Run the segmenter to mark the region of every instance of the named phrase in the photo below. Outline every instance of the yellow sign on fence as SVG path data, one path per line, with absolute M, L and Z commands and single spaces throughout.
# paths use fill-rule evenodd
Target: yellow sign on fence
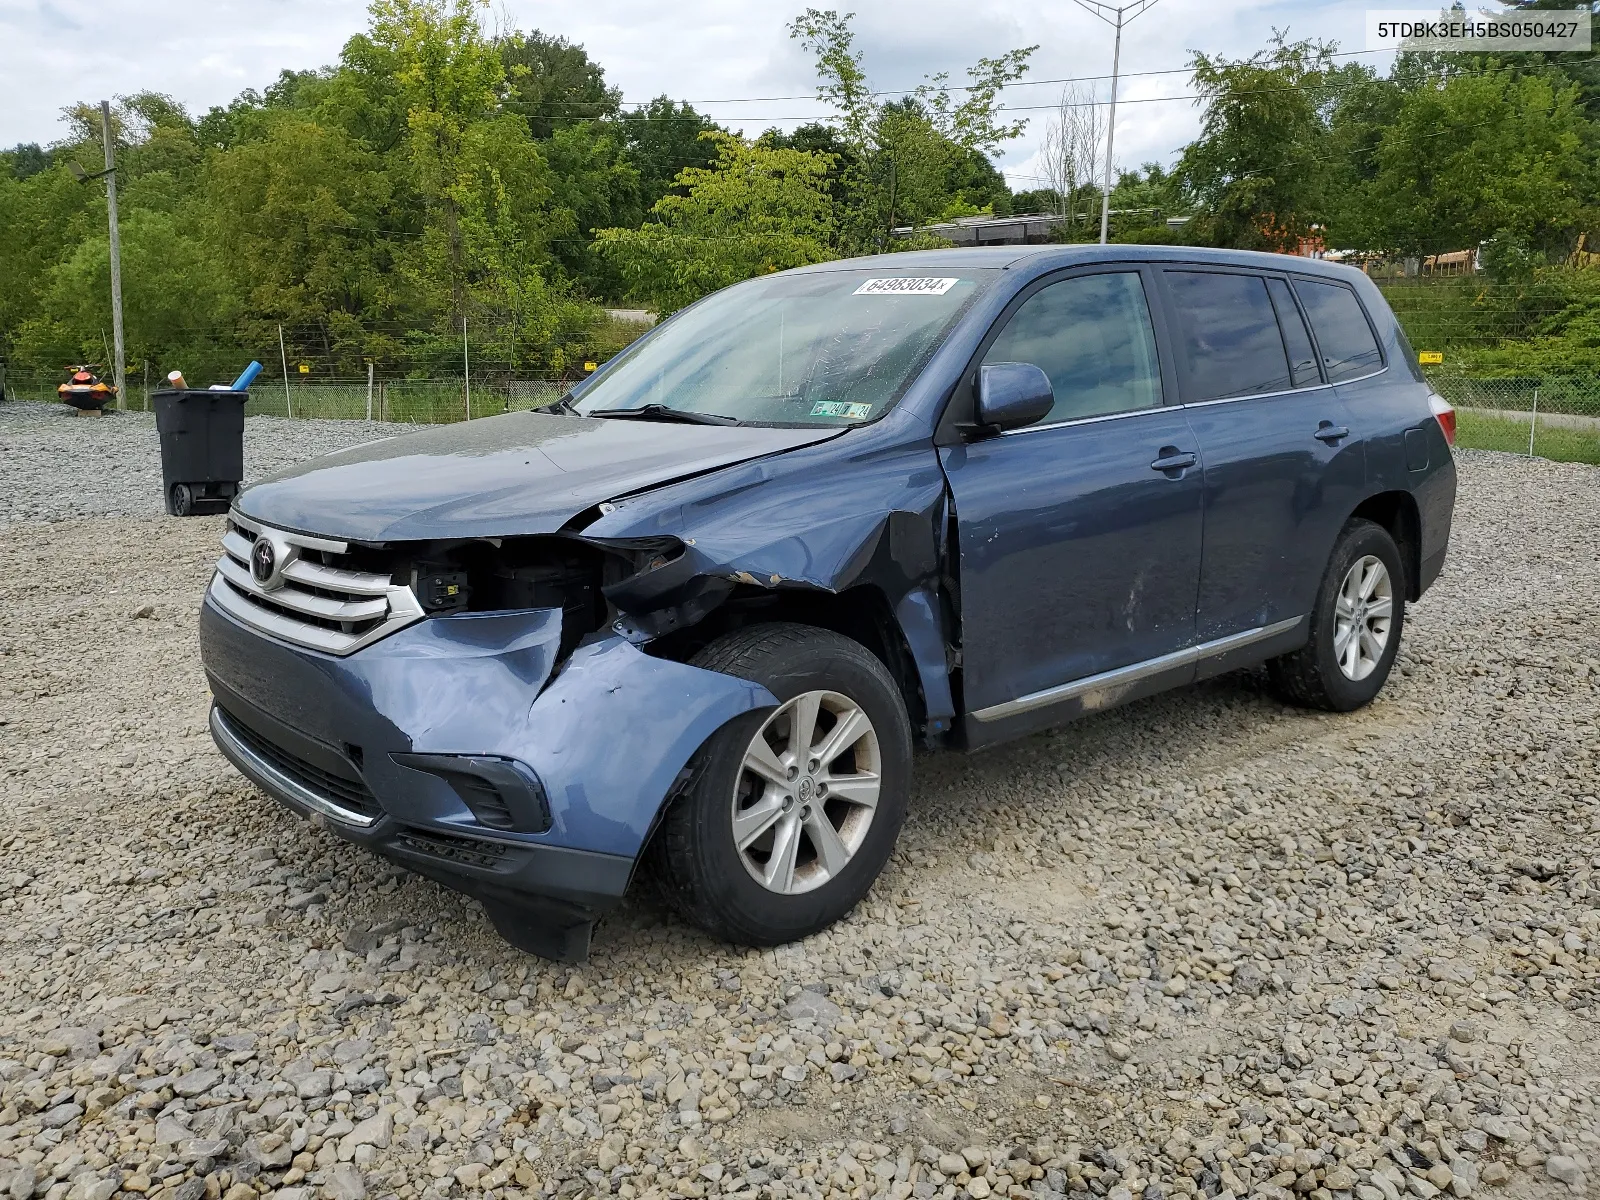
M 309 374 L 311 370 L 310 364 L 304 363 L 300 363 L 298 366 L 298 370 L 300 374 Z
M 1442 364 L 1443 360 L 1442 352 L 1432 351 L 1421 351 L 1418 356 L 1418 360 L 1420 364 L 1431 365 Z

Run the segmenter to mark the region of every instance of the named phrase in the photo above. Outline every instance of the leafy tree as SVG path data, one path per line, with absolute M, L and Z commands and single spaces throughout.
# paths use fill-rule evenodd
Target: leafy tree
M 1325 161 L 1327 197 L 1326 211 L 1329 244 L 1340 246 L 1373 247 L 1382 244 L 1380 205 L 1373 207 L 1370 186 L 1378 170 L 1378 150 L 1385 132 L 1393 125 L 1409 86 L 1394 71 L 1386 80 L 1365 65 L 1350 63 L 1331 73 L 1330 82 L 1335 104 L 1328 121 L 1328 133 L 1322 155 Z
M 49 289 L 56 266 L 86 238 L 106 231 L 103 191 L 80 185 L 63 164 L 18 179 L 8 172 L 0 172 L 0 308 L 0 353 L 16 353 L 16 337 L 23 323 L 37 313 L 42 298 Z M 58 365 L 53 354 L 45 360 L 50 366 Z M 109 320 L 109 306 L 103 310 Z
M 36 143 L 19 144 L 8 150 L 0 153 L 0 169 L 8 169 L 13 178 L 20 180 L 26 179 L 48 168 L 51 164 L 50 155 Z
M 237 351 L 228 351 L 225 362 L 219 361 L 215 333 L 228 326 L 234 299 L 208 243 L 189 236 L 182 217 L 151 210 L 134 210 L 120 222 L 128 361 L 181 361 L 200 378 L 230 365 L 237 371 Z M 110 325 L 107 301 L 110 289 L 109 238 L 104 229 L 76 244 L 66 259 L 52 270 L 37 305 L 18 331 L 16 353 L 25 360 L 58 364 L 85 359 L 104 363 L 104 340 Z
M 621 90 L 606 86 L 603 69 L 589 58 L 583 47 L 558 36 L 548 36 L 536 30 L 528 34 L 516 34 L 499 39 L 498 46 L 508 85 L 505 107 L 526 119 L 532 137 L 541 141 L 578 122 L 615 117 L 620 108 Z
M 207 172 L 209 231 L 216 245 L 227 247 L 226 271 L 249 314 L 240 330 L 245 340 L 263 345 L 275 340 L 275 325 L 280 322 L 310 341 L 306 348 L 342 358 L 346 370 L 357 371 L 363 354 L 383 356 L 388 348 L 378 344 L 369 328 L 402 305 L 401 283 L 393 273 L 400 238 L 388 231 L 405 217 L 392 211 L 394 188 L 377 157 L 344 132 L 287 112 L 279 115 L 262 138 L 214 154 Z
M 214 106 L 194 123 L 196 140 L 202 145 L 224 149 L 265 135 L 274 114 L 285 111 L 298 111 L 308 114 L 327 91 L 334 73 L 330 67 L 319 71 L 282 70 L 278 79 L 262 93 L 248 88 L 226 106 Z
M 554 206 L 561 212 L 560 223 L 566 231 L 552 238 L 552 252 L 570 277 L 580 282 L 589 293 L 605 296 L 620 295 L 624 285 L 607 259 L 593 251 L 593 233 L 600 228 L 637 227 L 644 217 L 639 170 L 630 159 L 621 122 L 593 121 L 565 125 L 541 146 L 549 164 Z
M 420 253 L 413 258 L 413 275 L 417 283 L 442 283 L 448 291 L 452 324 L 458 328 L 466 310 L 468 250 L 462 210 L 483 201 L 477 191 L 485 171 L 492 178 L 497 168 L 479 160 L 483 142 L 475 127 L 490 118 L 505 76 L 501 59 L 478 25 L 476 0 L 371 0 L 371 43 L 393 56 L 395 80 L 407 105 L 407 157 L 428 213 Z
M 1196 53 L 1192 60 L 1193 83 L 1203 107 L 1200 136 L 1184 150 L 1176 170 L 1180 184 L 1194 196 L 1199 208 L 1195 234 L 1218 245 L 1271 249 L 1289 249 L 1327 218 L 1327 169 L 1324 155 L 1331 98 L 1329 86 L 1334 46 L 1313 41 L 1290 42 L 1279 32 L 1269 48 L 1238 61 Z
M 815 56 L 819 98 L 835 109 L 834 123 L 846 152 L 842 173 L 843 200 L 837 226 L 839 248 L 847 253 L 887 246 L 890 229 L 898 225 L 923 223 L 1009 203 L 1009 192 L 989 161 L 1005 142 L 1019 136 L 1026 123 L 1004 120 L 999 102 L 1001 89 L 1022 76 L 1035 46 L 1014 50 L 995 58 L 982 58 L 967 71 L 968 81 L 957 103 L 945 73 L 935 74 L 902 100 L 880 101 L 869 86 L 862 53 L 855 48 L 850 14 L 809 8 L 789 25 L 790 35 Z
M 633 293 L 668 314 L 719 288 L 761 274 L 831 258 L 832 213 L 825 187 L 830 163 L 825 155 L 790 149 L 770 149 L 727 133 L 702 134 L 717 153 L 712 168 L 687 167 L 676 178 L 685 195 L 666 194 L 651 209 L 654 220 L 637 229 L 599 230 L 597 248 L 615 263 Z
M 1558 257 L 1571 250 L 1581 229 L 1594 218 L 1596 160 L 1589 128 L 1581 111 L 1579 87 L 1559 77 L 1501 71 L 1440 78 L 1407 94 L 1392 123 L 1384 130 L 1376 152 L 1377 168 L 1365 200 L 1382 245 L 1409 254 L 1434 253 L 1493 241 L 1502 254 L 1526 250 Z
M 647 210 L 673 188 L 680 172 L 687 168 L 709 168 L 717 159 L 715 143 L 701 137 L 706 133 L 727 131 L 686 103 L 678 103 L 663 95 L 652 100 L 642 108 L 625 113 L 622 118 L 623 135 L 629 158 L 639 173 L 640 204 Z
M 846 200 L 847 175 L 856 164 L 856 154 L 845 143 L 839 130 L 830 125 L 819 122 L 807 122 L 786 133 L 776 127 L 767 129 L 758 139 L 757 144 L 768 149 L 790 149 L 830 156 L 831 163 L 827 180 L 827 188 L 830 198 L 836 206 L 842 207 Z

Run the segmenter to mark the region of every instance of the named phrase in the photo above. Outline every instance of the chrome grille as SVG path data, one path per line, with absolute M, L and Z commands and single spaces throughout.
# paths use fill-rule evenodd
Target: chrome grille
M 232 512 L 209 594 L 217 606 L 242 623 L 284 641 L 339 656 L 347 655 L 423 617 L 424 613 L 409 586 L 394 584 L 388 575 L 350 569 L 337 562 L 350 551 L 347 543 L 286 531 L 258 523 Z M 271 565 L 262 578 L 251 569 L 258 541 L 265 539 L 272 552 L 264 560 Z

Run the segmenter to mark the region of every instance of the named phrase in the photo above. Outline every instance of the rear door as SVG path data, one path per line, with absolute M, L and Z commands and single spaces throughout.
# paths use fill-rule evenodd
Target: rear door
M 1148 293 L 1154 275 L 1134 267 L 1107 267 L 1048 278 L 1022 294 L 995 325 L 981 362 L 1034 362 L 1051 378 L 1056 406 L 1043 421 L 1002 435 L 940 447 L 958 524 L 964 698 L 971 742 L 980 742 L 1056 721 L 1095 703 L 1093 696 L 1051 689 L 1132 664 L 1157 662 L 1138 682 L 1151 689 L 1193 669 L 1184 664 L 1158 665 L 1161 657 L 1189 646 L 1194 634 L 1194 598 L 1200 570 L 1201 480 L 1196 442 L 1181 407 L 1172 401 L 1172 377 L 1164 380 Z M 970 392 L 973 369 L 961 386 Z
M 1320 362 L 1293 289 L 1285 276 L 1244 270 L 1185 266 L 1161 271 L 1179 353 L 1184 406 L 1204 461 L 1204 522 L 1202 563 L 1196 605 L 1197 638 L 1201 643 L 1229 637 L 1292 642 L 1309 610 L 1339 529 L 1362 496 L 1365 476 L 1362 436 Z M 1211 662 L 1209 670 L 1226 669 L 1227 660 Z

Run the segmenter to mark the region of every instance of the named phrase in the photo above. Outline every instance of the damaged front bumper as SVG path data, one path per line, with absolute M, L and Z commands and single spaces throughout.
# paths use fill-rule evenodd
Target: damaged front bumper
M 561 610 L 454 614 L 424 620 L 344 658 L 288 645 L 241 625 L 207 598 L 201 613 L 202 656 L 215 703 L 211 729 L 218 746 L 240 771 L 282 804 L 354 842 L 481 901 L 501 934 L 521 948 L 567 962 L 584 958 L 593 921 L 620 901 L 666 798 L 697 748 L 727 720 L 777 702 L 762 686 L 648 654 L 618 635 L 591 640 L 560 663 Z

